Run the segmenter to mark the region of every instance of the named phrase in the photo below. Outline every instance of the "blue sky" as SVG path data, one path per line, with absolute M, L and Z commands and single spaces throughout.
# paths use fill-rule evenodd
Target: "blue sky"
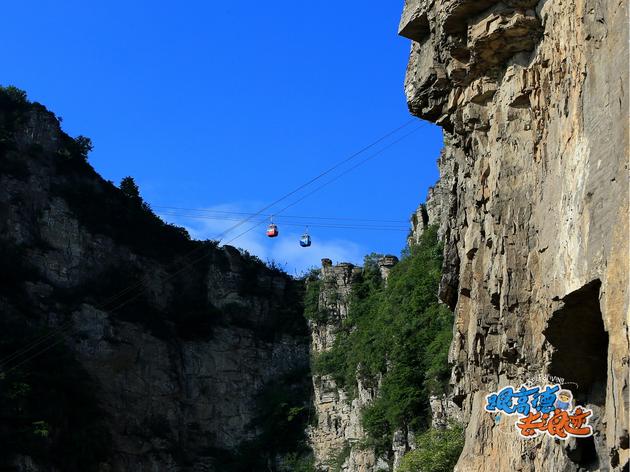
M 89 159 L 99 173 L 117 183 L 126 175 L 134 176 L 144 197 L 159 214 L 162 206 L 253 213 L 411 118 L 404 98 L 403 83 L 410 43 L 396 34 L 403 1 L 233 2 L 66 1 L 62 2 L 24 0 L 3 5 L 4 24 L 0 32 L 3 54 L 0 84 L 25 88 L 30 99 L 42 102 L 63 119 L 63 127 L 69 134 L 90 136 L 96 146 Z M 289 215 L 368 219 L 377 221 L 345 224 L 407 227 L 406 223 L 378 223 L 387 220 L 405 222 L 437 178 L 436 162 L 442 143 L 441 130 L 425 122 L 417 132 L 291 208 Z M 279 216 L 281 236 L 274 240 L 265 238 L 263 225 L 233 242 L 266 260 L 273 259 L 292 273 L 318 264 L 321 257 L 358 262 L 369 252 L 399 253 L 405 243 L 406 232 L 367 229 L 310 227 L 314 246 L 301 250 L 297 241 L 304 228 L 283 225 Z M 235 222 L 213 219 L 184 217 L 181 212 L 164 218 L 187 227 L 196 238 L 213 237 Z M 317 219 L 298 219 L 295 223 L 322 223 Z M 423 123 L 417 119 L 408 129 Z

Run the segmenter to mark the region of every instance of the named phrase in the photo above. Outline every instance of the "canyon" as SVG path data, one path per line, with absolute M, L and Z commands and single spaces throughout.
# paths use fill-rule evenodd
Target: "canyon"
M 0 414 L 0 469 L 23 472 L 66 471 L 276 471 L 371 472 L 400 470 L 409 456 L 422 447 L 422 432 L 464 429 L 455 472 L 514 471 L 627 471 L 630 466 L 630 415 L 628 93 L 628 6 L 626 0 L 406 0 L 398 32 L 412 42 L 404 87 L 410 114 L 441 126 L 445 144 L 438 161 L 440 177 L 411 218 L 411 228 L 403 258 L 389 255 L 367 258 L 365 267 L 324 258 L 320 269 L 299 280 L 235 247 L 191 239 L 185 230 L 159 220 L 135 189 L 120 188 L 99 176 L 87 161 L 88 141 L 65 134 L 56 115 L 15 88 L 0 88 Z M 374 439 L 375 419 L 366 424 L 365 414 L 381 405 L 393 373 L 406 359 L 380 346 L 387 355 L 367 375 L 368 357 L 348 366 L 339 342 L 363 333 L 355 311 L 368 286 L 385 300 L 381 308 L 395 321 L 399 306 L 385 301 L 405 299 L 400 279 L 414 273 L 413 258 L 441 264 L 431 302 L 424 303 L 422 311 L 448 321 L 448 353 L 441 370 L 412 379 L 423 393 L 406 390 L 413 403 L 381 437 Z M 593 411 L 593 436 L 559 441 L 542 436 L 522 440 L 509 421 L 499 420 L 484 410 L 487 395 L 506 387 L 534 382 L 558 382 L 572 390 L 576 401 Z M 412 324 L 408 333 L 385 333 L 389 342 L 424 333 L 431 323 Z M 318 360 L 334 354 L 345 368 L 318 368 Z M 415 298 L 418 283 L 408 288 L 408 298 Z

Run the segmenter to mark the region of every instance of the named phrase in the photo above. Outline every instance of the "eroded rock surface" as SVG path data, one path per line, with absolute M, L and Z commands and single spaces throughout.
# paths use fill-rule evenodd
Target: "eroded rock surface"
M 399 32 L 413 41 L 405 86 L 411 112 L 444 128 L 445 147 L 439 162 L 442 177 L 415 218 L 414 240 L 428 223 L 437 222 L 446 243 L 441 298 L 456 311 L 454 338 L 451 348 L 453 398 L 467 424 L 465 446 L 456 471 L 518 470 L 529 471 L 627 470 L 630 459 L 628 445 L 629 390 L 628 283 L 628 13 L 627 1 L 573 1 L 407 0 Z M 551 374 L 578 384 L 576 398 L 594 410 L 595 435 L 592 440 L 553 441 L 545 437 L 522 441 L 483 413 L 485 395 L 494 389 Z

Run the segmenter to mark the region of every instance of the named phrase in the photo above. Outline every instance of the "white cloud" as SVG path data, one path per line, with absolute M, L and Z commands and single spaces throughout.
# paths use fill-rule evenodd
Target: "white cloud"
M 313 241 L 311 247 L 303 248 L 299 245 L 299 239 L 302 233 L 291 226 L 282 226 L 282 221 L 278 222 L 279 234 L 278 238 L 268 238 L 265 234 L 266 224 L 255 224 L 262 218 L 258 217 L 256 219 L 243 224 L 229 232 L 222 240 L 222 244 L 227 244 L 244 249 L 265 261 L 273 261 L 291 275 L 299 275 L 313 267 L 321 267 L 321 258 L 330 258 L 334 263 L 343 262 L 361 263 L 366 250 L 356 243 L 350 240 L 335 238 L 333 233 L 325 228 L 315 228 L 309 231 Z M 156 212 L 165 220 L 186 228 L 194 239 L 213 239 L 240 222 L 221 219 L 206 219 L 207 216 L 219 216 L 224 214 L 186 211 L 176 211 L 164 210 Z M 257 212 L 256 205 L 223 204 L 204 209 L 209 211 L 232 212 Z M 181 216 L 182 212 L 188 216 Z
M 322 258 L 329 258 L 336 262 L 350 262 L 358 264 L 362 261 L 364 252 L 359 245 L 351 241 L 327 237 L 326 233 L 320 230 L 316 233 L 311 232 L 312 239 L 312 246 L 303 249 L 299 244 L 301 233 L 286 231 L 280 234 L 278 238 L 267 242 L 270 258 L 290 273 L 294 275 L 299 274 L 312 267 L 320 267 Z

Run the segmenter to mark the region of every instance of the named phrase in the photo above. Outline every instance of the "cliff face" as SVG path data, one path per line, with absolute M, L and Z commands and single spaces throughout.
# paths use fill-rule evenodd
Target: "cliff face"
M 405 88 L 411 112 L 444 128 L 445 147 L 439 162 L 441 178 L 417 220 L 416 234 L 422 231 L 422 219 L 438 221 L 446 244 L 444 273 L 439 296 L 455 310 L 454 339 L 451 348 L 453 397 L 467 423 L 466 444 L 456 471 L 517 470 L 628 470 L 628 418 L 630 414 L 628 375 L 628 58 L 627 1 L 573 1 L 407 0 L 399 32 L 413 41 Z M 549 374 L 563 378 L 578 400 L 594 410 L 594 438 L 555 442 L 545 437 L 524 441 L 507 432 L 483 411 L 485 395 L 505 385 L 514 385 Z
M 432 408 L 438 421 L 432 423 L 440 429 L 446 425 L 445 415 L 449 407 L 448 399 L 441 399 L 449 376 L 447 358 L 452 326 L 452 313 L 437 301 L 437 292 L 442 265 L 441 250 L 434 228 L 430 228 L 417 244 L 407 249 L 400 261 L 394 256 L 368 255 L 362 268 L 343 263 L 334 265 L 326 258 L 317 278 L 308 279 L 305 313 L 310 321 L 312 340 L 314 403 L 317 419 L 309 431 L 318 470 L 333 472 L 372 472 L 398 470 L 404 455 L 416 447 L 416 437 L 421 438 L 426 434 L 442 434 L 427 431 L 432 422 L 428 412 Z M 440 464 L 441 470 L 454 463 L 450 448 L 445 448 Z
M 361 423 L 361 411 L 372 402 L 378 393 L 378 386 L 363 386 L 361 380 L 357 376 L 357 395 L 354 399 L 343 388 L 339 387 L 331 375 L 314 375 L 313 379 L 315 412 L 317 416 L 317 423 L 310 429 L 309 434 L 317 466 L 322 470 L 343 470 L 349 472 L 371 472 L 382 466 L 387 471 L 387 462 L 381 457 L 380 462 L 373 448 L 360 447 L 360 443 L 365 441 L 366 436 Z M 333 347 L 336 334 L 347 317 L 354 279 L 360 274 L 362 269 L 351 264 L 340 264 L 333 266 L 330 260 L 324 259 L 319 279 L 321 284 L 318 294 L 318 308 L 326 313 L 326 320 L 311 322 L 311 347 L 313 357 L 328 351 Z
M 0 350 L 2 359 L 43 335 L 51 334 L 42 344 L 2 365 L 0 410 L 1 464 L 6 470 L 47 471 L 57 470 L 212 471 L 274 469 L 278 455 L 298 450 L 310 387 L 308 383 L 308 331 L 301 312 L 301 284 L 228 246 L 219 249 L 213 244 L 190 241 L 180 229 L 162 223 L 137 199 L 131 198 L 98 176 L 82 158 L 77 143 L 62 132 L 54 115 L 40 106 L 5 94 L 0 101 L 0 252 L 2 263 Z M 288 408 L 295 408 L 289 423 L 280 421 Z

